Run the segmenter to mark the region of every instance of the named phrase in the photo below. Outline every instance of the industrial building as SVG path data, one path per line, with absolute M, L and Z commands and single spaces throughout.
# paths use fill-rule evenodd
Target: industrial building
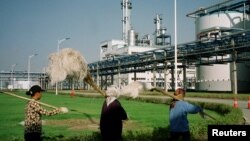
M 129 0 L 124 0 L 121 2 L 122 10 L 122 26 L 123 30 L 122 36 L 122 40 L 113 40 L 105 41 L 100 44 L 100 60 L 110 60 L 114 59 L 118 57 L 136 54 L 142 52 L 144 52 L 161 48 L 167 48 L 171 46 L 171 36 L 167 32 L 167 28 L 162 25 L 162 18 L 158 13 L 153 20 L 155 25 L 155 29 L 153 35 L 148 34 L 140 36 L 131 26 L 132 24 L 130 19 L 132 8 L 132 2 Z M 99 79 L 97 83 L 102 87 L 107 87 L 107 85 L 115 84 L 118 85 L 126 85 L 134 81 L 139 81 L 147 83 L 150 85 L 155 85 L 160 87 L 164 87 L 165 81 L 164 73 L 161 71 L 154 72 L 150 71 L 144 71 L 146 72 L 128 73 L 119 75 L 105 76 L 105 78 Z M 187 76 L 190 80 L 194 79 L 195 74 L 193 69 L 188 69 L 189 72 Z M 167 78 L 169 82 L 171 81 L 171 72 L 168 72 Z M 169 90 L 172 87 L 171 83 L 166 83 Z M 181 76 L 182 78 L 182 73 L 179 73 L 179 80 L 182 81 Z M 189 87 L 194 89 L 194 85 Z
M 9 90 L 16 89 L 29 89 L 29 86 L 36 85 L 40 85 L 44 88 L 49 88 L 49 79 L 46 73 L 35 72 L 19 71 L 1 71 L 0 74 L 0 89 L 11 89 Z
M 126 84 L 136 80 L 148 83 L 155 87 L 164 87 L 166 89 L 174 89 L 174 83 L 178 83 L 178 86 L 201 91 L 232 91 L 236 93 L 239 91 L 244 92 L 250 90 L 248 86 L 250 82 L 248 78 L 250 70 L 248 46 L 245 46 L 249 40 L 248 33 L 250 25 L 249 19 L 250 9 L 250 2 L 246 0 L 230 0 L 207 7 L 201 8 L 191 13 L 187 14 L 187 17 L 194 18 L 196 30 L 196 40 L 189 43 L 178 45 L 178 55 L 184 57 L 179 57 L 178 70 L 178 82 L 174 82 L 173 67 L 173 61 L 174 49 L 171 45 L 171 38 L 167 33 L 166 28 L 162 28 L 161 18 L 158 14 L 154 20 L 156 27 L 154 37 L 147 35 L 140 39 L 137 33 L 130 26 L 130 19 L 129 15 L 132 8 L 132 3 L 128 0 L 122 0 L 123 18 L 123 40 L 112 40 L 101 43 L 100 48 L 101 48 L 100 57 L 101 61 L 89 64 L 90 69 L 93 75 L 96 76 L 96 82 L 102 87 L 112 84 Z M 236 50 L 240 48 L 241 44 L 245 44 L 244 45 L 244 50 Z M 231 49 L 232 46 L 236 49 Z M 197 53 L 198 49 L 201 52 Z M 223 50 L 220 48 L 226 48 Z
M 187 14 L 188 17 L 194 18 L 195 21 L 196 39 L 205 42 L 216 42 L 216 40 L 220 40 L 221 36 L 229 35 L 240 31 L 249 30 L 250 26 L 250 13 L 249 1 L 240 1 L 230 0 L 232 1 L 227 1 L 205 8 L 201 8 L 194 12 Z M 197 67 L 196 90 L 221 91 L 232 91 L 232 86 L 231 80 L 233 79 L 237 80 L 238 85 L 233 86 L 234 87 L 238 87 L 238 91 L 246 91 L 250 89 L 248 87 L 250 83 L 249 79 L 250 72 L 250 62 L 245 61 L 243 62 L 237 62 L 218 64 L 199 66 Z M 233 54 L 228 54 L 220 57 L 227 58 L 232 58 L 236 57 L 237 53 Z M 203 59 L 215 60 L 216 56 L 209 58 L 204 57 Z M 249 56 L 250 54 L 246 52 L 244 55 Z M 237 75 L 233 73 L 237 70 Z
M 155 25 L 153 30 L 154 34 L 141 35 L 132 28 L 131 13 L 132 15 L 132 2 L 129 0 L 121 0 L 122 18 L 122 39 L 116 39 L 100 42 L 100 61 L 88 64 L 90 72 L 98 85 L 103 89 L 112 84 L 121 85 L 125 85 L 135 81 L 139 81 L 144 82 L 152 86 L 165 88 L 165 90 L 171 89 L 175 89 L 175 82 L 178 87 L 182 87 L 199 91 L 227 91 L 235 93 L 240 92 L 250 92 L 250 80 L 248 79 L 250 74 L 250 29 L 250 0 L 228 0 L 211 6 L 199 8 L 195 11 L 185 15 L 195 22 L 195 32 L 196 40 L 177 45 L 178 64 L 174 64 L 174 47 L 171 42 L 171 37 L 168 33 L 167 28 L 163 26 L 161 14 L 151 18 Z M 28 78 L 28 72 L 17 72 L 13 70 L 9 72 L 0 72 L 1 77 L 1 88 L 26 88 L 28 83 L 44 85 L 44 87 L 49 88 L 49 80 L 46 73 L 30 73 L 30 82 Z M 177 65 L 177 81 L 176 83 L 174 73 L 175 65 Z M 61 88 L 67 88 L 68 82 L 63 82 Z M 84 84 L 78 85 L 84 87 Z

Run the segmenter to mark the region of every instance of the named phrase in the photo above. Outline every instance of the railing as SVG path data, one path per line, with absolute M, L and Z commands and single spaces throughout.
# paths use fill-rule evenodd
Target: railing
M 183 63 L 177 67 L 181 67 L 184 65 L 188 66 L 199 65 L 207 65 L 225 63 L 231 62 L 235 60 L 238 61 L 249 61 L 250 59 L 249 57 L 241 57 L 240 54 L 250 51 L 250 31 L 246 30 L 229 35 L 220 37 L 219 39 L 210 41 L 196 41 L 178 45 L 177 47 L 178 53 L 178 62 Z M 174 64 L 174 46 L 169 46 L 171 47 L 162 48 L 125 56 L 115 58 L 107 60 L 100 61 L 88 64 L 89 70 L 92 74 L 92 75 L 96 75 L 97 69 L 100 76 L 101 75 L 105 75 L 122 73 L 139 72 L 143 72 L 147 71 L 152 70 L 156 67 L 156 69 L 162 69 L 166 68 L 163 63 L 167 62 L 170 64 Z M 234 53 L 238 53 L 237 58 L 225 57 L 226 55 L 230 55 Z M 168 65 L 167 68 L 173 67 L 173 65 Z M 207 58 L 207 62 L 205 59 L 203 58 Z M 210 59 L 215 58 L 217 59 Z

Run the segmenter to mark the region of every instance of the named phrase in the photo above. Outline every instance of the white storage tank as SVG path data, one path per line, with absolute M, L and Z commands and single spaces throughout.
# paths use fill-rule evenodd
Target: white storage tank
M 131 29 L 131 30 L 128 31 L 128 46 L 135 46 L 136 40 L 136 35 L 135 31 Z
M 235 71 L 232 69 L 232 65 L 231 63 L 227 63 L 225 64 L 218 64 L 207 66 L 201 66 L 197 67 L 196 73 L 197 77 L 196 82 L 196 88 L 197 90 L 208 91 L 232 91 L 231 82 L 231 73 L 229 72 Z M 241 29 L 250 29 L 249 19 L 249 15 L 234 11 L 221 11 L 221 12 L 210 14 L 204 14 L 203 16 L 197 17 L 195 18 L 196 36 L 199 41 L 200 34 L 201 35 L 204 31 L 208 31 L 210 30 L 223 28 L 224 29 L 230 28 Z M 248 63 L 242 62 L 244 63 L 238 63 L 236 64 L 237 72 L 237 83 L 238 91 L 250 91 L 250 81 L 246 79 L 249 78 L 250 74 L 250 64 Z M 229 55 L 222 57 L 224 58 L 231 57 L 231 55 Z M 247 56 L 250 53 L 246 53 Z M 209 58 L 211 59 L 209 60 L 213 59 L 215 58 Z M 242 17 L 245 15 L 245 18 Z
M 244 15 L 243 13 L 232 11 L 221 11 L 223 12 L 216 13 L 210 14 L 212 15 L 207 15 L 200 17 L 196 18 L 195 25 L 196 29 L 196 33 L 197 35 L 204 30 L 214 27 L 219 27 L 236 28 L 240 28 L 244 29 L 243 15 Z M 245 17 L 249 19 L 249 16 L 245 16 Z

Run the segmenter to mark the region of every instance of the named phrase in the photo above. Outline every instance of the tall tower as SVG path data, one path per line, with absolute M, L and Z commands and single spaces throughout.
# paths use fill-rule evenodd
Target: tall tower
M 132 2 L 131 4 L 130 0 L 122 0 L 121 4 L 123 13 L 122 20 L 122 28 L 123 26 L 122 37 L 123 40 L 127 45 L 128 41 L 128 31 L 131 30 L 131 23 L 130 12 L 132 8 Z
M 171 45 L 171 36 L 166 34 L 167 28 L 163 27 L 162 26 L 162 19 L 161 15 L 157 14 L 155 18 L 154 17 L 155 30 L 155 34 L 154 32 L 155 36 L 155 45 Z
M 156 37 L 159 36 L 160 36 L 161 32 L 160 32 L 162 21 L 162 17 L 161 16 L 157 14 L 155 20 L 154 18 L 155 30 Z

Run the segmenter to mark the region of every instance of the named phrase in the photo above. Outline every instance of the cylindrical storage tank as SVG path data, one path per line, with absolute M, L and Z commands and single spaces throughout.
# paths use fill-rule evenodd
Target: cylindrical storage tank
M 209 66 L 201 66 L 197 67 L 196 72 L 197 79 L 196 82 L 196 90 L 207 91 L 232 91 L 232 86 L 231 79 L 232 81 L 232 77 L 231 73 L 236 70 L 232 70 L 232 65 L 231 63 L 228 63 L 224 64 L 216 64 Z M 245 20 L 243 17 L 244 14 L 239 12 L 233 11 L 222 11 L 220 12 L 202 16 L 195 19 L 196 34 L 196 38 L 204 30 L 215 28 L 213 27 L 234 28 L 248 29 L 250 28 L 249 19 L 249 15 L 245 14 Z M 237 77 L 237 85 L 238 91 L 250 91 L 250 81 L 245 79 L 250 75 L 250 69 L 249 65 L 237 63 L 236 65 Z M 226 58 L 231 57 L 231 55 L 227 55 L 222 58 Z M 208 59 L 210 60 L 215 59 L 215 57 L 211 58 Z M 248 54 L 249 56 L 249 53 L 245 53 Z
M 135 39 L 136 41 L 135 36 L 135 31 L 133 30 L 129 30 L 128 33 L 128 46 L 135 46 Z
M 196 18 L 195 24 L 196 30 L 196 35 L 197 35 L 204 30 L 214 27 L 219 27 L 236 28 L 240 28 L 244 29 L 243 15 L 244 15 L 243 13 L 232 11 L 221 11 L 223 12 L 216 13 L 210 14 L 212 15 L 207 15 L 200 17 Z
M 167 34 L 166 33 L 167 29 L 165 28 L 161 28 L 160 31 L 160 36 L 163 35 L 163 36 Z

